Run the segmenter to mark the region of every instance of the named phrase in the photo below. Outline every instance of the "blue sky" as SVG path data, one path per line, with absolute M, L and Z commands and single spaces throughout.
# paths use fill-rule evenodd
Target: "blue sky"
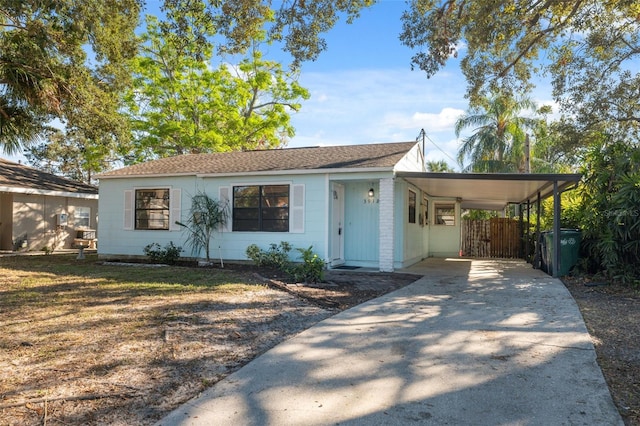
M 426 133 L 426 160 L 445 160 L 458 171 L 459 167 L 455 160 L 459 144 L 454 129 L 456 119 L 467 110 L 468 104 L 465 98 L 466 82 L 459 68 L 459 60 L 450 60 L 446 67 L 430 79 L 420 70 L 411 70 L 410 62 L 413 51 L 401 44 L 399 37 L 402 27 L 401 16 L 407 5 L 401 0 L 381 0 L 381 2 L 364 11 L 352 25 L 341 21 L 325 36 L 328 46 L 317 61 L 303 64 L 300 83 L 311 92 L 311 98 L 303 102 L 301 111 L 292 116 L 292 123 L 296 129 L 296 134 L 289 143 L 289 147 L 399 142 L 416 140 L 422 128 Z M 531 98 L 539 104 L 552 104 L 550 86 L 541 82 Z
M 303 102 L 301 111 L 291 117 L 296 133 L 289 143 L 289 147 L 411 141 L 416 139 L 422 127 L 432 141 L 427 140 L 427 160 L 445 160 L 456 166 L 451 158 L 455 158 L 458 144 L 453 128 L 456 118 L 466 110 L 467 104 L 464 94 L 466 85 L 457 64 L 453 62 L 431 79 L 427 79 L 425 73 L 410 67 L 411 50 L 401 44 L 399 38 L 402 26 L 400 18 L 406 7 L 405 1 L 384 0 L 369 9 L 363 10 L 360 18 L 350 25 L 341 20 L 325 37 L 328 47 L 316 61 L 303 64 L 299 82 L 311 92 L 311 98 Z

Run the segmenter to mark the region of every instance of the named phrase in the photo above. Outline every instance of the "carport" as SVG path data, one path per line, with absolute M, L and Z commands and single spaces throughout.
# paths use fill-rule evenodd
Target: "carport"
M 422 172 L 397 172 L 395 177 L 402 178 L 419 188 L 432 197 L 455 197 L 460 203 L 462 209 L 502 210 L 511 204 L 526 206 L 526 211 L 528 216 L 532 205 L 536 203 L 538 220 L 536 230 L 537 234 L 536 241 L 539 241 L 540 229 L 539 219 L 542 199 L 552 196 L 554 201 L 553 224 L 553 265 L 557 265 L 553 270 L 553 275 L 557 276 L 561 269 L 560 240 L 561 193 L 576 187 L 581 179 L 581 174 L 521 174 L 499 173 L 444 173 Z M 523 211 L 521 207 L 521 221 Z

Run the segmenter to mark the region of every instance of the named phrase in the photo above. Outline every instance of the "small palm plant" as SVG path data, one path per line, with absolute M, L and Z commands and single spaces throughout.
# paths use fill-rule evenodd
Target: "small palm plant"
M 192 255 L 197 255 L 204 249 L 206 257 L 206 261 L 210 263 L 210 251 L 211 243 L 215 231 L 226 224 L 228 216 L 227 205 L 217 200 L 213 199 L 203 192 L 198 192 L 192 199 L 192 203 L 186 223 L 176 221 L 177 224 L 183 227 L 185 231 L 189 233 L 186 243 L 191 249 Z

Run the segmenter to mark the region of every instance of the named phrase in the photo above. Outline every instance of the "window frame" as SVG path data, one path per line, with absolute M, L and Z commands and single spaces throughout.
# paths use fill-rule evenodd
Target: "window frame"
M 171 188 L 167 187 L 157 187 L 155 188 L 138 188 L 134 190 L 133 198 L 134 208 L 134 230 L 151 231 L 166 231 L 170 230 L 171 206 Z M 159 191 L 164 191 L 162 198 L 158 197 L 150 198 L 150 200 L 163 200 L 166 204 L 163 206 L 153 206 L 150 202 L 148 207 L 140 207 L 139 201 L 144 201 L 144 199 L 139 199 L 138 193 L 149 193 L 153 191 L 157 193 Z M 150 222 L 157 222 L 162 219 L 162 226 L 150 226 Z M 147 212 L 148 218 L 141 218 L 142 212 Z M 159 213 L 162 215 L 163 219 L 152 218 Z M 141 221 L 147 221 L 147 226 L 145 227 L 141 226 Z
M 423 193 L 423 198 L 422 203 L 423 201 L 422 212 L 423 210 L 424 222 L 423 220 L 424 225 L 428 225 L 429 223 L 429 201 L 428 197 L 424 194 Z
M 292 210 L 291 202 L 292 198 L 292 185 L 288 183 L 274 183 L 264 184 L 240 184 L 231 186 L 231 203 L 232 207 L 231 228 L 232 232 L 290 232 L 290 225 Z M 251 206 L 239 206 L 237 200 L 244 199 L 248 202 Z M 240 195 L 241 190 L 246 190 L 249 195 Z M 277 204 L 269 207 L 269 202 Z M 255 195 L 250 194 L 255 191 Z M 286 195 L 284 190 L 286 186 Z
M 417 192 L 409 188 L 408 193 L 408 224 L 417 224 Z
M 445 226 L 455 226 L 457 221 L 456 220 L 456 204 L 453 202 L 441 202 L 439 203 L 434 203 L 434 225 Z M 439 214 L 439 210 L 443 209 L 452 210 L 451 216 L 453 217 L 452 223 L 447 223 L 442 220 L 442 223 L 439 223 L 440 217 L 445 215 Z
M 75 228 L 80 229 L 91 229 L 91 207 L 85 206 L 75 206 L 73 212 L 73 223 Z M 80 220 L 82 220 L 83 224 L 79 224 Z M 86 226 L 84 224 L 86 220 Z

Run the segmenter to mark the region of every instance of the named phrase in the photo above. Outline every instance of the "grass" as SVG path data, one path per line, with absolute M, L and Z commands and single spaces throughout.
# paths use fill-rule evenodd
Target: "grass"
M 238 323 L 249 324 L 256 319 L 279 314 L 273 293 L 249 274 L 229 270 L 172 266 L 152 267 L 145 265 L 126 266 L 105 264 L 90 254 L 84 260 L 77 260 L 74 255 L 0 257 L 0 366 L 0 418 L 9 419 L 7 424 L 38 424 L 43 422 L 42 413 L 32 413 L 30 402 L 44 396 L 54 401 L 82 399 L 76 406 L 60 405 L 59 422 L 94 423 L 93 415 L 101 411 L 102 395 L 121 395 L 124 388 L 129 393 L 119 398 L 131 398 L 131 407 L 140 404 L 150 407 L 145 395 L 153 395 L 159 401 L 191 380 L 191 388 L 219 379 L 218 372 L 201 378 L 203 367 L 193 367 L 200 359 L 209 360 L 194 351 L 204 347 L 215 360 L 215 367 L 223 372 L 226 359 L 235 356 L 232 352 L 214 352 L 218 346 L 206 344 L 214 332 L 223 333 L 217 338 L 224 340 L 238 328 Z M 48 415 L 55 418 L 55 406 L 49 405 Z M 97 400 L 92 406 L 83 399 L 88 396 Z M 126 422 L 147 422 L 140 418 L 129 418 Z M 116 406 L 111 409 L 116 413 L 124 409 Z M 153 418 L 153 410 L 146 409 L 147 414 Z M 194 369 L 192 381 L 188 369 Z M 218 345 L 221 351 L 226 350 L 225 345 Z

